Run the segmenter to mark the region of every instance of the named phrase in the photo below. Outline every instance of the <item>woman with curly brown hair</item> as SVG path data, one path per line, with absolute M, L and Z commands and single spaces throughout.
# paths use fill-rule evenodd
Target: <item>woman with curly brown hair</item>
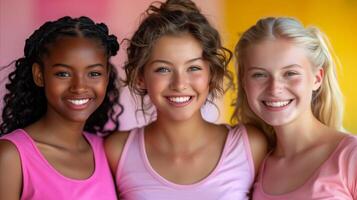
M 106 149 L 108 158 L 117 183 L 117 188 L 122 199 L 224 199 L 248 199 L 248 194 L 255 175 L 255 171 L 264 155 L 266 146 L 263 134 L 256 129 L 242 125 L 232 127 L 225 125 L 217 125 L 204 120 L 200 111 L 203 105 L 224 93 L 223 81 L 225 77 L 230 85 L 231 77 L 227 69 L 227 65 L 231 58 L 231 52 L 223 47 L 218 32 L 201 13 L 193 2 L 188 0 L 169 0 L 163 3 L 152 4 L 146 12 L 146 16 L 130 40 L 127 50 L 129 60 L 125 63 L 126 83 L 132 92 L 140 97 L 143 104 L 142 110 L 146 111 L 147 103 L 151 103 L 156 109 L 156 119 L 146 126 L 126 132 L 122 132 L 111 135 L 106 141 Z

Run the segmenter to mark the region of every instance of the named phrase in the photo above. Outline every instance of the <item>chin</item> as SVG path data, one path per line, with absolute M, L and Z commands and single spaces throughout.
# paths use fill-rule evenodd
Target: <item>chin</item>
M 274 127 L 283 126 L 289 124 L 293 121 L 291 118 L 287 117 L 283 118 L 285 117 L 273 118 L 272 116 L 268 117 L 270 116 L 266 117 L 262 117 L 263 121 L 269 125 Z

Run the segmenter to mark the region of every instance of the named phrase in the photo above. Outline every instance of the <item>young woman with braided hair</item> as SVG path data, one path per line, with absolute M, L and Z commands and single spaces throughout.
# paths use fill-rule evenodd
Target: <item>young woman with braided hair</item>
M 67 16 L 54 21 L 46 22 L 27 39 L 24 50 L 24 57 L 15 61 L 15 70 L 9 74 L 9 82 L 6 86 L 8 92 L 3 99 L 5 103 L 2 115 L 0 146 L 0 199 L 117 199 L 113 182 L 104 152 L 102 139 L 94 133 L 109 133 L 119 127 L 118 114 L 114 109 L 123 109 L 118 102 L 119 94 L 116 81 L 117 77 L 116 69 L 109 61 L 112 56 L 116 55 L 119 49 L 119 45 L 115 36 L 109 34 L 107 26 L 103 23 L 97 24 L 87 17 L 72 18 Z M 114 124 L 113 130 L 104 127 L 108 120 Z

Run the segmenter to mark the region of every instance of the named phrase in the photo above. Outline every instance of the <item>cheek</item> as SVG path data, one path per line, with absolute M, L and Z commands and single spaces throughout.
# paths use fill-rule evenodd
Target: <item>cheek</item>
M 167 76 L 168 77 L 158 76 L 148 76 L 147 78 L 146 76 L 144 80 L 145 86 L 150 96 L 150 94 L 154 94 L 158 93 L 162 91 L 169 86 L 170 82 L 170 78 Z
M 193 78 L 191 82 L 195 89 L 201 91 L 207 91 L 208 94 L 209 90 L 209 83 L 210 81 L 208 77 L 201 76 L 197 76 L 199 77 Z
M 203 90 L 204 89 L 209 89 L 210 78 L 208 74 L 202 74 L 198 75 L 192 75 L 190 79 L 192 80 L 190 81 L 195 87 Z
M 312 85 L 311 81 L 310 81 L 306 79 L 294 79 L 296 80 L 292 80 L 289 82 L 290 88 L 293 88 L 295 92 L 300 93 L 298 94 L 302 94 L 311 95 L 312 93 Z
M 46 96 L 51 95 L 59 95 L 63 92 L 65 91 L 68 86 L 68 83 L 66 81 L 62 81 L 54 78 L 55 79 L 48 78 L 50 79 L 45 79 L 44 84 L 44 91 L 45 89 Z
M 249 100 L 253 100 L 257 98 L 260 92 L 264 87 L 264 85 L 260 84 L 261 83 L 255 81 L 245 80 L 244 82 L 244 86 L 243 88 L 245 92 L 247 97 Z
M 97 94 L 97 96 L 101 96 L 104 99 L 108 85 L 108 80 L 104 79 L 96 81 L 95 81 L 91 83 L 92 88 L 94 88 Z

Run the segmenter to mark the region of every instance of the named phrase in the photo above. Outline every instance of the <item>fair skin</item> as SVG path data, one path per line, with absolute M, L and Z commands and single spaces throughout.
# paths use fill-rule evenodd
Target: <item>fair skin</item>
M 205 121 L 202 117 L 200 110 L 206 100 L 209 93 L 210 71 L 208 62 L 202 58 L 202 48 L 199 42 L 189 34 L 183 34 L 175 36 L 164 36 L 158 39 L 155 44 L 152 51 L 151 56 L 144 68 L 144 72 L 138 83 L 140 87 L 147 90 L 152 103 L 154 104 L 157 110 L 157 120 L 145 127 L 145 146 L 148 159 L 153 169 L 161 176 L 167 180 L 177 184 L 191 184 L 196 183 L 208 176 L 215 168 L 220 158 L 227 137 L 228 129 L 222 125 L 216 125 Z M 122 150 L 129 133 L 118 133 L 112 135 L 107 139 L 105 144 L 109 162 L 114 175 L 115 174 Z M 259 164 L 266 152 L 266 142 L 261 132 L 252 127 L 248 127 L 249 137 L 252 147 L 252 152 L 256 166 Z
M 81 180 L 89 178 L 95 170 L 93 153 L 89 144 L 83 136 L 83 128 L 87 119 L 99 106 L 103 101 L 109 77 L 108 74 L 107 59 L 103 49 L 98 46 L 98 42 L 88 39 L 76 37 L 64 37 L 57 40 L 50 49 L 49 54 L 43 58 L 44 70 L 37 63 L 32 66 L 33 78 L 37 86 L 45 88 L 46 97 L 48 101 L 46 114 L 38 121 L 24 129 L 35 142 L 36 146 L 47 161 L 57 172 L 68 178 Z M 16 148 L 13 144 L 7 141 L 0 141 L 0 199 L 7 199 L 11 200 L 20 199 L 23 185 L 22 180 L 22 174 L 20 158 Z
M 263 179 L 263 191 L 269 194 L 282 194 L 294 191 L 305 183 L 314 173 L 329 157 L 344 136 L 337 131 L 326 126 L 316 119 L 312 113 L 311 106 L 312 93 L 321 87 L 322 81 L 324 76 L 324 72 L 322 68 L 316 68 L 310 61 L 306 50 L 301 47 L 297 46 L 291 41 L 280 38 L 266 40 L 249 46 L 246 51 L 247 56 L 244 62 L 245 67 L 243 81 L 244 87 L 250 107 L 255 114 L 274 128 L 277 139 L 277 146 L 267 159 Z

